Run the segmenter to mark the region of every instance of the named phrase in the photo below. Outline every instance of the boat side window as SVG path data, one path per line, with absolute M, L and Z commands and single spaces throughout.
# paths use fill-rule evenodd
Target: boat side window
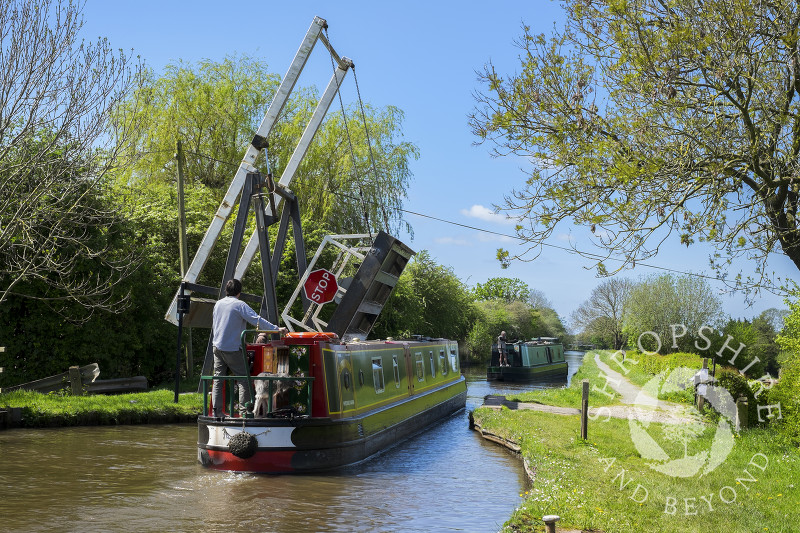
M 372 358 L 372 364 L 373 380 L 375 388 L 376 393 L 380 393 L 384 392 L 385 386 L 384 375 L 382 365 L 382 358 L 378 357 L 376 358 Z
M 400 388 L 400 374 L 399 370 L 398 357 L 397 355 L 393 355 L 392 360 L 394 379 L 396 388 Z
M 440 349 L 439 354 L 439 363 L 440 371 L 443 376 L 447 374 L 448 372 L 447 363 L 444 349 Z
M 417 352 L 415 355 L 415 361 L 416 373 L 418 382 L 424 382 L 425 380 L 424 365 L 423 356 L 421 352 Z
M 431 376 L 434 377 L 436 376 L 435 365 L 434 363 L 433 350 L 429 351 L 429 357 L 431 372 Z
M 455 372 L 458 370 L 458 357 L 456 353 L 456 350 L 451 348 L 450 353 L 450 361 L 452 370 Z

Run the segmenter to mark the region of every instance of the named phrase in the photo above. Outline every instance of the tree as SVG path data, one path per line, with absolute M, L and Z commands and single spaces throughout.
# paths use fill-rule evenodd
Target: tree
M 491 346 L 501 331 L 506 331 L 508 340 L 520 339 L 527 340 L 545 334 L 539 313 L 524 302 L 519 300 L 508 301 L 498 298 L 489 300 L 481 300 L 476 302 L 477 316 L 473 323 L 466 343 L 470 361 L 475 362 L 485 362 L 491 357 Z
M 486 87 L 471 117 L 471 127 L 480 140 L 496 142 L 495 153 L 522 155 L 534 164 L 526 186 L 507 197 L 505 209 L 520 220 L 518 234 L 534 247 L 545 241 L 560 222 L 569 220 L 590 228 L 604 257 L 620 259 L 624 267 L 655 255 L 663 241 L 673 235 L 686 245 L 705 240 L 715 247 L 710 263 L 722 278 L 733 259 L 744 256 L 754 264 L 755 275 L 727 279 L 735 287 L 755 287 L 770 280 L 766 265 L 769 254 L 780 250 L 800 268 L 800 230 L 796 221 L 800 186 L 800 55 L 798 51 L 800 8 L 795 1 L 705 0 L 565 0 L 566 27 L 548 37 L 533 34 L 527 26 L 519 42 L 521 73 L 504 77 L 489 63 L 481 74 Z M 596 266 L 601 273 L 608 272 L 601 258 Z
M 470 359 L 476 362 L 485 361 L 489 356 L 492 343 L 500 331 L 507 330 L 508 338 L 529 339 L 537 337 L 557 337 L 563 339 L 566 335 L 566 330 L 560 318 L 543 292 L 529 287 L 526 283 L 516 278 L 500 278 L 489 278 L 484 284 L 478 283 L 472 290 L 480 314 L 471 329 L 467 342 L 467 348 L 470 353 Z
M 573 312 L 571 319 L 575 328 L 579 328 L 591 337 L 596 336 L 601 338 L 606 344 L 611 346 L 616 350 L 622 348 L 627 344 L 623 331 L 623 320 L 626 301 L 634 285 L 632 281 L 626 278 L 610 278 L 603 281 L 591 291 L 590 297 Z
M 531 289 L 529 293 L 527 301 L 534 309 L 546 309 L 544 308 L 552 309 L 553 305 L 552 303 L 541 290 L 537 289 Z
M 539 315 L 538 321 L 541 325 L 541 331 L 537 336 L 554 337 L 561 339 L 565 343 L 565 338 L 568 334 L 564 325 L 561 319 L 555 310 L 549 307 L 544 307 L 533 310 Z
M 526 301 L 530 298 L 531 289 L 526 283 L 516 278 L 501 278 L 490 278 L 483 284 L 478 283 L 473 290 L 473 292 L 477 300 L 484 300 L 501 299 L 507 302 L 518 301 Z
M 729 343 L 737 347 L 741 342 L 744 346 L 738 356 L 734 361 L 734 366 L 738 369 L 747 368 L 747 376 L 755 379 L 768 373 L 772 376 L 778 376 L 779 367 L 777 359 L 779 348 L 775 340 L 776 334 L 767 321 L 760 317 L 756 317 L 751 321 L 744 319 L 736 320 L 730 319 L 721 332 L 724 337 L 730 336 L 734 339 Z M 723 356 L 720 360 L 730 359 L 730 357 Z
M 118 310 L 127 297 L 117 286 L 135 266 L 135 259 L 112 249 L 114 225 L 120 218 L 108 200 L 105 187 L 108 172 L 125 162 L 121 157 L 137 127 L 129 115 L 111 111 L 135 89 L 141 67 L 121 52 L 115 53 L 105 38 L 94 43 L 78 40 L 83 21 L 80 5 L 64 0 L 13 0 L 0 11 L 0 197 L 0 305 L 12 297 L 38 299 L 57 309 L 77 303 L 87 308 Z M 79 321 L 84 314 L 72 309 L 70 316 Z
M 784 328 L 784 321 L 789 312 L 787 309 L 770 308 L 763 311 L 758 317 L 758 319 L 763 320 L 769 327 L 773 333 L 773 337 Z
M 678 276 L 670 274 L 649 277 L 635 285 L 631 290 L 625 304 L 623 319 L 623 334 L 627 335 L 630 343 L 636 347 L 640 341 L 642 347 L 649 351 L 657 351 L 662 354 L 677 351 L 696 351 L 695 342 L 703 343 L 697 333 L 703 325 L 714 329 L 719 324 L 722 315 L 721 303 L 704 279 L 690 276 Z
M 136 116 L 146 124 L 134 148 L 143 156 L 123 176 L 123 180 L 141 188 L 151 181 L 173 182 L 175 173 L 171 165 L 176 141 L 181 138 L 186 148 L 186 176 L 222 193 L 226 190 L 279 85 L 280 77 L 271 72 L 264 61 L 244 56 L 231 56 L 220 62 L 204 60 L 196 64 L 179 63 L 168 65 L 161 75 L 150 72 L 145 86 L 127 101 L 130 106 L 142 102 Z M 291 189 L 299 197 L 302 211 L 313 212 L 315 221 L 337 234 L 380 230 L 395 231 L 404 224 L 400 210 L 411 175 L 409 161 L 419 155 L 416 146 L 402 139 L 403 111 L 391 106 L 378 109 L 366 104 L 364 120 L 360 108 L 350 107 L 343 110 L 331 110 L 311 145 L 291 184 Z M 297 89 L 285 106 L 268 140 L 267 158 L 260 158 L 255 167 L 265 175 L 270 172 L 279 179 L 319 99 L 315 88 Z M 367 148 L 365 120 L 372 152 Z
M 372 336 L 377 338 L 390 336 L 407 337 L 412 334 L 461 340 L 465 339 L 473 323 L 476 313 L 473 307 L 473 297 L 462 281 L 453 272 L 451 268 L 436 263 L 424 249 L 415 255 L 406 267 L 375 325 Z

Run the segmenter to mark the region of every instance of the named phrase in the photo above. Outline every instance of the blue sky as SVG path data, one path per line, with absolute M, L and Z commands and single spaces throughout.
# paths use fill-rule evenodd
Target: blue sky
M 172 61 L 219 60 L 236 53 L 264 58 L 273 71 L 283 76 L 315 15 L 328 20 L 330 40 L 338 53 L 354 60 L 362 98 L 375 106 L 394 105 L 405 111 L 404 136 L 420 148 L 420 158 L 411 165 L 414 176 L 405 207 L 412 211 L 500 233 L 513 234 L 513 227 L 490 212 L 512 190 L 525 184 L 524 161 L 514 158 L 491 158 L 488 146 L 475 146 L 466 119 L 474 105 L 473 93 L 481 89 L 475 72 L 491 60 L 501 74 L 518 70 L 517 51 L 512 41 L 520 35 L 523 22 L 535 32 L 547 32 L 563 18 L 558 4 L 549 0 L 503 1 L 494 3 L 444 2 L 211 2 L 199 0 L 191 3 L 162 1 L 115 2 L 87 0 L 83 38 L 108 37 L 113 46 L 139 54 L 157 72 Z M 515 277 L 544 292 L 562 318 L 566 319 L 598 283 L 589 260 L 548 247 L 534 262 L 515 262 L 506 270 L 501 269 L 495 257 L 497 247 L 521 251 L 514 240 L 408 214 L 416 235 L 408 244 L 417 251 L 427 249 L 436 261 L 449 267 L 470 286 L 498 276 Z M 698 245 L 687 249 L 672 242 L 647 263 L 682 271 L 707 272 L 708 249 Z M 770 307 L 784 307 L 782 297 L 765 294 L 749 308 L 741 294 L 720 294 L 726 313 L 736 317 L 751 317 Z M 316 47 L 299 85 L 324 87 L 331 74 L 330 60 L 321 44 Z M 590 242 L 588 231 L 567 226 L 551 243 L 563 247 L 567 231 L 581 248 Z M 797 269 L 784 256 L 774 255 L 768 269 L 786 277 L 796 277 Z M 344 101 L 355 101 L 357 91 L 349 74 L 343 89 Z M 635 278 L 660 271 L 639 267 L 623 274 Z M 714 289 L 725 289 L 714 282 Z

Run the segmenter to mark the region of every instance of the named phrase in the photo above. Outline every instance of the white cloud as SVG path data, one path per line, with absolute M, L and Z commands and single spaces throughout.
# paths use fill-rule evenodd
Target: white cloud
M 461 213 L 466 216 L 472 218 L 476 218 L 484 221 L 508 225 L 512 225 L 516 224 L 516 220 L 508 217 L 505 215 L 496 213 L 491 209 L 481 205 L 476 204 L 467 209 L 462 209 Z
M 472 246 L 472 243 L 466 240 L 452 237 L 440 237 L 433 240 L 438 244 L 448 245 L 463 246 Z

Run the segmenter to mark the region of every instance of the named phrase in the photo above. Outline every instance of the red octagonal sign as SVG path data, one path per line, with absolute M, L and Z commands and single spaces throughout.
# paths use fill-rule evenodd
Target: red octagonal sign
M 308 277 L 303 286 L 306 297 L 313 302 L 319 304 L 323 304 L 332 301 L 338 289 L 336 277 L 333 273 L 325 269 L 320 269 L 311 272 Z

